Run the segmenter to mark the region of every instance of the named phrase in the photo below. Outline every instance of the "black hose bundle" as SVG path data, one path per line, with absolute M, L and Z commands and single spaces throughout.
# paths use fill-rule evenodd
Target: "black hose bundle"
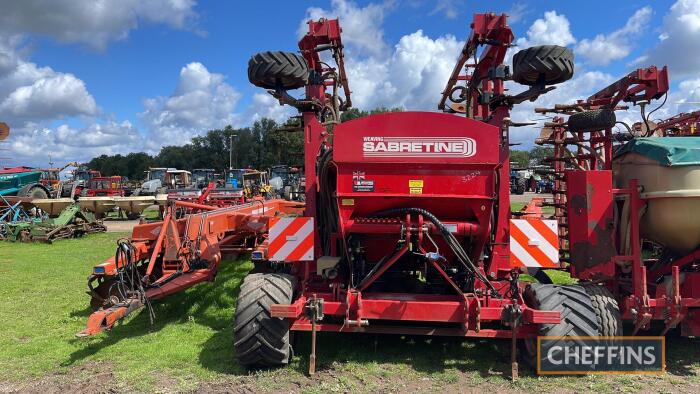
M 139 294 L 139 298 L 145 305 L 149 312 L 150 323 L 153 324 L 155 317 L 155 313 L 143 287 L 143 281 L 134 258 L 135 254 L 135 250 L 129 239 L 119 239 L 117 242 L 117 248 L 115 254 L 115 265 L 117 269 L 117 279 L 115 284 L 122 300 L 126 300 L 130 298 L 130 294 Z M 124 261 L 120 267 L 120 260 Z
M 319 234 L 324 255 L 330 255 L 331 245 L 331 239 L 330 234 L 337 233 L 338 229 L 339 216 L 337 206 L 335 200 L 335 195 L 336 174 L 333 168 L 332 161 L 332 149 L 328 149 L 320 155 L 317 170 L 320 193 L 317 205 L 319 224 Z
M 464 268 L 478 278 L 490 288 L 494 293 L 498 292 L 488 279 L 471 260 L 468 255 L 459 242 L 444 224 L 432 213 L 422 208 L 397 208 L 383 211 L 375 214 L 374 216 L 387 216 L 397 214 L 402 214 L 409 213 L 421 215 L 435 225 L 438 229 L 448 245 Z

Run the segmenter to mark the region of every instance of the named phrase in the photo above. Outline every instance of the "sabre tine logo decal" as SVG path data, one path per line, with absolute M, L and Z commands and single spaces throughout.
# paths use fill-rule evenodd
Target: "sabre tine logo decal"
M 363 137 L 363 153 L 364 157 L 430 157 L 453 158 L 464 158 L 476 155 L 476 142 L 473 138 L 459 137 Z

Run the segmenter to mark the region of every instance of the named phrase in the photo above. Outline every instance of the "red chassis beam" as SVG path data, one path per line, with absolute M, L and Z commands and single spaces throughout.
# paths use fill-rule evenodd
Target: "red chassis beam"
M 143 294 L 129 294 L 128 298 L 113 302 L 109 299 L 109 305 L 99 308 L 89 317 L 86 329 L 80 332 L 79 336 L 93 335 L 112 328 L 118 320 L 143 307 L 146 300 L 155 300 L 186 289 L 205 281 L 211 281 L 215 278 L 221 258 L 221 250 L 238 251 L 231 243 L 243 236 L 253 237 L 257 240 L 267 232 L 270 218 L 282 214 L 298 213 L 303 208 L 303 204 L 281 200 L 269 200 L 220 209 L 200 204 L 176 201 L 162 222 L 139 225 L 134 228 L 129 246 L 130 257 L 122 251 L 118 251 L 119 261 L 114 257 L 94 267 L 91 279 L 99 282 L 116 278 L 118 272 L 129 264 L 147 265 L 142 277 L 143 285 L 145 290 Z M 184 207 L 206 211 L 175 220 L 174 217 L 175 207 Z M 101 295 L 91 288 L 92 297 Z
M 624 77 L 591 96 L 585 101 L 590 105 L 596 107 L 615 108 L 621 101 L 633 103 L 644 100 L 648 101 L 662 97 L 668 91 L 669 87 L 668 71 L 666 66 L 659 70 L 656 66 L 651 66 L 647 68 L 641 68 L 633 71 Z
M 512 329 L 481 329 L 481 322 L 504 322 L 505 307 L 512 304 L 511 300 L 494 298 L 486 299 L 473 296 L 426 295 L 390 293 L 365 293 L 357 303 L 350 303 L 360 308 L 349 307 L 347 302 L 336 301 L 332 293 L 314 293 L 315 298 L 323 300 L 323 314 L 342 318 L 356 313 L 355 323 L 337 324 L 320 324 L 317 329 L 323 331 L 339 331 L 401 333 L 406 330 L 416 334 L 430 332 L 434 335 L 480 336 L 512 338 Z M 309 299 L 303 295 L 291 304 L 277 304 L 271 306 L 271 316 L 276 317 L 291 319 L 291 330 L 311 330 L 308 317 L 304 315 L 305 307 Z M 522 311 L 522 325 L 518 329 L 518 337 L 531 337 L 537 334 L 535 324 L 555 324 L 560 322 L 559 311 L 542 311 L 529 308 L 521 302 L 519 307 Z M 462 328 L 430 327 L 403 327 L 382 325 L 381 321 L 407 321 L 431 323 L 459 323 Z M 369 324 L 356 324 L 365 321 Z

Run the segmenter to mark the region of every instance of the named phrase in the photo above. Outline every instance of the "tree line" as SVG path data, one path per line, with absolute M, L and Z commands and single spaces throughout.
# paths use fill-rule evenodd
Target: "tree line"
M 552 163 L 548 163 L 543 159 L 553 156 L 553 148 L 547 147 L 533 147 L 530 151 L 520 150 L 510 150 L 510 161 L 516 168 L 526 168 L 533 165 L 547 165 Z
M 104 176 L 119 175 L 125 176 L 132 180 L 142 180 L 149 167 L 169 167 L 181 169 L 211 168 L 220 171 L 229 167 L 230 154 L 229 150 L 232 146 L 232 167 L 237 168 L 247 168 L 266 169 L 274 165 L 302 166 L 303 162 L 303 133 L 287 131 L 295 125 L 293 119 L 282 125 L 270 119 L 264 118 L 249 127 L 235 129 L 230 126 L 220 129 L 210 130 L 205 135 L 193 137 L 189 143 L 179 146 L 172 145 L 163 147 L 155 157 L 141 151 L 127 154 L 103 155 L 93 158 L 87 163 L 87 167 L 100 171 Z M 378 113 L 402 111 L 400 108 L 377 108 L 370 111 L 364 111 L 353 108 L 342 113 L 341 122 L 347 121 Z
M 87 163 L 87 167 L 100 171 L 104 176 L 121 175 L 133 180 L 142 180 L 148 167 L 171 167 L 181 169 L 211 168 L 220 171 L 229 167 L 230 150 L 232 146 L 232 166 L 238 168 L 267 168 L 275 164 L 298 165 L 302 164 L 303 140 L 302 133 L 279 130 L 280 125 L 268 118 L 256 122 L 250 127 L 234 129 L 230 126 L 220 129 L 210 130 L 205 135 L 193 137 L 189 143 L 179 146 L 172 145 L 163 147 L 156 156 L 152 156 L 143 152 L 130 153 L 125 155 L 103 155 L 93 158 Z
M 163 147 L 156 156 L 143 152 L 136 152 L 127 154 L 103 155 L 93 158 L 87 163 L 87 167 L 100 171 L 104 176 L 119 175 L 125 176 L 132 180 L 140 180 L 144 178 L 145 172 L 150 167 L 171 167 L 181 169 L 211 168 L 220 171 L 229 167 L 229 150 L 232 146 L 232 167 L 237 168 L 248 168 L 265 169 L 275 165 L 301 166 L 303 162 L 303 133 L 287 131 L 294 123 L 295 119 L 290 120 L 284 126 L 270 119 L 264 118 L 249 127 L 235 129 L 230 126 L 220 129 L 210 130 L 205 135 L 193 137 L 188 144 L 177 146 L 173 145 Z M 551 155 L 551 148 L 536 147 L 530 151 L 511 150 L 511 161 L 524 168 L 531 164 L 541 164 L 543 158 Z M 368 111 L 353 108 L 341 113 L 341 123 L 373 114 L 402 111 L 402 108 L 378 108 Z

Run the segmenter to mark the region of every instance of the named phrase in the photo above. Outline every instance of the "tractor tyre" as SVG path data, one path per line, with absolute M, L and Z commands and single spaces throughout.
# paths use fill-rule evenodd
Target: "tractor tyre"
M 571 132 L 586 132 L 604 130 L 614 127 L 616 123 L 616 116 L 613 110 L 609 109 L 599 109 L 597 110 L 587 111 L 574 114 L 570 116 L 567 123 L 568 127 Z
M 600 335 L 600 329 L 595 308 L 589 296 L 581 285 L 569 285 L 529 284 L 523 293 L 523 297 L 527 305 L 533 309 L 542 310 L 559 311 L 561 322 L 556 324 L 540 324 L 538 335 L 543 336 L 558 337 L 558 339 L 542 345 L 542 354 L 546 355 L 549 349 L 556 346 L 561 346 L 562 350 L 565 346 L 582 341 L 571 337 L 591 336 L 595 337 Z M 536 340 L 527 338 L 524 342 L 525 361 L 532 366 L 536 365 L 537 357 Z
M 48 198 L 48 194 L 46 190 L 42 187 L 38 185 L 34 185 L 32 186 L 26 186 L 20 189 L 18 193 L 19 196 L 29 197 L 32 199 L 44 199 Z
M 270 307 L 274 304 L 288 304 L 292 302 L 297 283 L 296 278 L 290 275 L 270 273 L 254 273 L 247 275 L 241 286 L 240 294 L 237 301 L 234 319 L 234 347 L 239 363 L 251 368 L 282 366 L 290 361 L 289 321 L 281 318 L 271 317 Z
M 305 59 L 301 56 L 291 52 L 271 51 L 256 53 L 249 61 L 248 66 L 248 76 L 249 80 L 252 84 L 265 89 L 277 89 L 278 87 L 286 90 L 300 88 L 307 84 L 309 77 L 309 68 Z
M 515 194 L 519 195 L 523 195 L 525 192 L 527 188 L 527 179 L 523 178 L 520 178 L 516 180 L 516 187 Z
M 603 286 L 592 283 L 582 285 L 584 289 L 589 296 L 596 313 L 602 336 L 623 336 L 623 324 L 618 303 L 609 289 Z
M 532 86 L 542 82 L 546 85 L 558 84 L 568 80 L 574 75 L 574 55 L 572 51 L 565 47 L 554 45 L 544 45 L 527 48 L 516 53 L 513 58 L 513 68 L 512 79 L 516 82 L 523 85 Z

